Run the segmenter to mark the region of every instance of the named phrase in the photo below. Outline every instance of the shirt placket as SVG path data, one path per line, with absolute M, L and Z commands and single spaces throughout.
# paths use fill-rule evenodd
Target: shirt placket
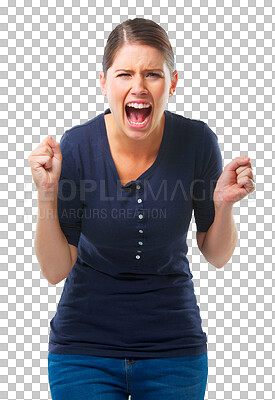
M 136 199 L 138 208 L 137 209 L 137 235 L 136 252 L 135 257 L 138 262 L 140 262 L 142 258 L 142 255 L 144 243 L 144 212 L 144 194 L 143 187 L 141 182 L 137 182 L 135 187 L 136 193 Z

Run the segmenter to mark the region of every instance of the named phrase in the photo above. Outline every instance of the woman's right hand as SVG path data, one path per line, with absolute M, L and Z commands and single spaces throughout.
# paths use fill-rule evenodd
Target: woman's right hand
M 58 188 L 58 184 L 61 172 L 62 156 L 59 143 L 56 142 L 51 136 L 47 136 L 31 153 L 28 158 L 34 182 L 37 188 L 38 192 L 45 194 L 55 193 L 57 196 Z

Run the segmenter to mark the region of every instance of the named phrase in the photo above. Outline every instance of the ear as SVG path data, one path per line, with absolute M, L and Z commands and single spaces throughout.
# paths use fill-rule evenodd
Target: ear
M 171 82 L 171 87 L 174 91 L 175 90 L 178 82 L 178 73 L 176 69 L 173 73 L 173 76 Z
M 100 79 L 100 83 L 102 94 L 105 95 L 107 93 L 106 88 L 106 81 L 104 76 L 104 72 L 102 70 L 99 75 Z

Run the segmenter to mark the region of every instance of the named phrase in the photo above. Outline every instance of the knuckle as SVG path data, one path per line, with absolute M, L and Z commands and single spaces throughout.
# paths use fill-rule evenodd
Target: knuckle
M 44 151 L 48 156 L 48 154 L 51 155 L 51 148 L 47 145 L 45 145 L 44 150 Z

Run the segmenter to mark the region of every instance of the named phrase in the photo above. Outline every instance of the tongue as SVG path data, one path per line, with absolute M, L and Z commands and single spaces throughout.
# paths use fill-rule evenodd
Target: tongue
M 143 122 L 150 113 L 152 107 L 140 109 L 135 109 L 134 107 L 130 107 L 126 106 L 127 113 L 130 119 L 134 122 L 139 122 L 139 123 Z

